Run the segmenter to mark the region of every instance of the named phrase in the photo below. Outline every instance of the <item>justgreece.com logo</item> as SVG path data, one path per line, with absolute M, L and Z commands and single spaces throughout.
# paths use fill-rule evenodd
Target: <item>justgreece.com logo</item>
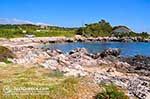
M 3 95 L 49 95 L 49 88 L 45 87 L 4 87 L 3 90 Z

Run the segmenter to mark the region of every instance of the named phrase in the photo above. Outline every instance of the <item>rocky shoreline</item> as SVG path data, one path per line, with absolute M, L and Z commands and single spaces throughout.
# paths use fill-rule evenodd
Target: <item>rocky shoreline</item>
M 9 59 L 9 61 L 13 62 L 15 64 L 32 65 L 41 66 L 48 69 L 53 70 L 58 70 L 64 73 L 65 76 L 74 76 L 78 77 L 83 76 L 87 76 L 92 77 L 96 84 L 97 83 L 112 83 L 125 89 L 128 91 L 127 95 L 130 97 L 134 96 L 140 99 L 149 99 L 150 97 L 150 62 L 150 58 L 148 57 L 141 56 L 129 57 L 120 57 L 120 52 L 122 52 L 118 49 L 109 49 L 102 51 L 104 52 L 94 54 L 88 53 L 88 51 L 84 48 L 79 48 L 71 51 L 66 54 L 62 52 L 63 51 L 57 49 L 53 50 L 47 49 L 43 49 L 36 47 L 40 44 L 50 43 L 65 42 L 74 42 L 74 40 L 64 38 L 60 37 L 55 37 L 53 38 L 40 38 L 23 38 L 7 40 L 2 40 L 1 39 L 0 44 L 7 47 L 14 53 L 16 57 L 14 58 Z M 88 41 L 93 41 L 93 39 L 88 39 Z M 104 39 L 100 41 L 108 41 L 103 38 Z M 78 39 L 78 41 L 83 41 L 79 39 Z
M 150 40 L 150 39 L 143 39 L 139 37 L 122 38 L 110 37 L 102 37 L 92 38 L 94 37 L 86 38 L 79 35 L 77 35 L 74 37 L 69 38 L 71 37 L 44 37 L 28 38 L 11 38 L 13 39 L 0 38 L 0 45 L 3 46 L 7 47 L 11 50 L 15 51 L 19 51 L 30 48 L 35 48 L 39 47 L 39 45 L 47 44 L 52 43 L 64 43 L 79 42 L 148 42 L 149 44 Z
M 30 44 L 28 45 L 37 44 L 53 43 L 73 42 L 91 42 L 93 41 L 96 42 L 94 41 L 107 42 L 111 41 L 116 42 L 150 42 L 150 39 L 144 39 L 140 37 L 125 37 L 121 38 L 113 37 L 95 37 L 97 38 L 92 37 L 88 37 L 88 38 L 80 36 L 81 35 L 77 35 L 74 37 L 44 37 L 28 38 L 11 38 L 13 39 L 0 38 L 0 44 L 3 45 L 7 45 L 11 46 L 11 44 L 18 45 L 24 45 L 25 47 L 25 44 Z
M 87 76 L 92 77 L 96 84 L 97 83 L 105 83 L 107 84 L 112 83 L 125 89 L 129 92 L 126 94 L 130 97 L 135 96 L 140 99 L 149 99 L 150 95 L 150 75 L 147 75 L 147 71 L 149 74 L 150 70 L 149 69 L 145 69 L 146 72 L 141 72 L 145 74 L 141 76 L 138 71 L 134 70 L 136 68 L 130 69 L 129 70 L 131 71 L 129 72 L 125 70 L 133 67 L 133 63 L 132 65 L 128 60 L 129 59 L 121 58 L 119 57 L 120 53 L 120 49 L 108 49 L 100 53 L 94 54 L 88 53 L 88 51 L 84 48 L 72 50 L 68 54 L 64 54 L 61 50 L 55 49 L 56 50 L 42 49 L 29 47 L 23 49 L 17 50 L 13 50 L 17 57 L 13 59 L 8 59 L 11 61 L 15 64 L 20 64 L 27 65 L 32 64 L 46 68 L 52 70 L 58 70 L 64 73 L 65 76 L 77 76 L 75 77 Z M 149 64 L 146 65 L 149 67 Z M 137 59 L 137 63 L 139 62 Z M 143 65 L 141 65 L 142 69 Z M 144 69 L 140 70 L 143 71 L 143 70 Z
M 0 45 L 3 46 L 7 47 L 11 50 L 13 50 L 17 51 L 22 50 L 28 48 L 32 48 L 39 47 L 39 45 L 47 44 L 52 43 L 63 43 L 67 42 L 65 43 L 78 42 L 148 42 L 149 44 L 150 40 L 150 39 L 143 39 L 139 37 L 126 37 L 122 38 L 112 37 L 102 37 L 92 38 L 94 37 L 86 38 L 79 35 L 74 36 L 76 37 L 44 37 L 28 38 L 11 38 L 13 39 L 0 38 Z

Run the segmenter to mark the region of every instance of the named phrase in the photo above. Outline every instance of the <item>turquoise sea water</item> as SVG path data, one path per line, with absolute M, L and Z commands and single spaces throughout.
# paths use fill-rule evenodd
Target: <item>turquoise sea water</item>
M 65 53 L 69 52 L 71 50 L 78 48 L 86 48 L 90 53 L 94 53 L 101 52 L 106 49 L 111 48 L 120 48 L 122 52 L 121 51 L 121 55 L 125 56 L 129 56 L 140 55 L 150 56 L 150 43 L 138 42 L 133 42 L 129 43 L 128 41 L 128 43 L 120 42 L 76 42 L 74 43 L 63 43 L 49 44 L 44 46 L 44 47 L 52 49 L 59 49 L 63 51 Z

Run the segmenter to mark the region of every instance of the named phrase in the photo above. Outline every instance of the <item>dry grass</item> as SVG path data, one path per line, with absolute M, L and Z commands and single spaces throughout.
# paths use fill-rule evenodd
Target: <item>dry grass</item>
M 51 71 L 38 66 L 23 66 L 17 65 L 7 64 L 5 65 L 1 65 L 0 68 L 0 88 L 1 90 L 0 95 L 0 99 L 42 99 L 85 99 L 93 99 L 93 95 L 94 96 L 100 91 L 98 85 L 92 82 L 92 80 L 88 78 L 81 78 L 69 77 L 65 77 L 58 71 Z M 27 96 L 20 95 L 4 96 L 3 88 L 5 88 L 6 87 L 12 88 L 17 87 L 17 88 L 22 87 L 28 88 L 32 87 L 37 88 L 43 87 L 44 88 L 48 88 L 48 91 L 49 95 L 34 95 L 36 96 L 30 95 L 25 95 Z

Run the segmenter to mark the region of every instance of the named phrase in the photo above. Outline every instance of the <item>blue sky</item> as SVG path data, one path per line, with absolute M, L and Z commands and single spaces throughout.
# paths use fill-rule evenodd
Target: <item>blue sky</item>
M 12 19 L 19 20 L 26 20 L 34 22 L 40 22 L 55 25 L 69 27 L 74 27 L 81 26 L 86 23 L 96 22 L 100 20 L 100 19 L 104 19 L 110 22 L 113 26 L 118 25 L 126 25 L 130 27 L 132 29 L 137 32 L 145 31 L 150 32 L 150 0 L 0 0 L 0 23 L 4 22 L 2 19 L 6 18 L 10 20 Z

